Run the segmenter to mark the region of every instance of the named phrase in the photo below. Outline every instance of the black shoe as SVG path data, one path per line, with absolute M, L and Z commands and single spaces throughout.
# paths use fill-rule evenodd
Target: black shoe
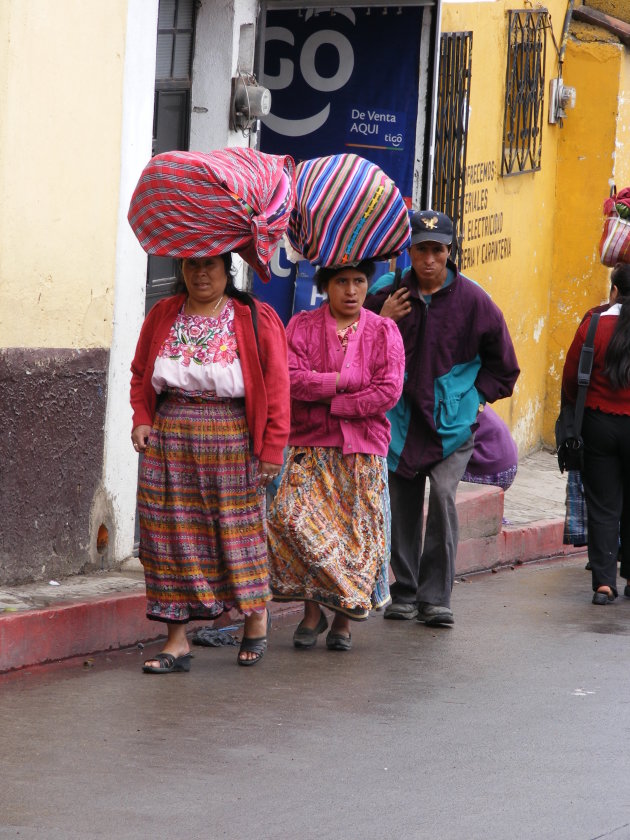
M 384 614 L 384 619 L 405 620 L 411 620 L 416 618 L 418 614 L 418 610 L 416 605 L 412 603 L 392 602 L 385 607 Z
M 345 651 L 349 651 L 352 647 L 351 634 L 347 635 L 331 631 L 327 634 L 326 641 L 326 646 L 328 650 Z
M 615 597 L 616 597 L 612 591 L 610 593 L 604 592 L 595 592 L 593 596 L 592 603 L 595 605 L 606 605 L 614 601 Z
M 317 642 L 317 637 L 328 628 L 328 623 L 324 613 L 320 611 L 320 618 L 317 624 L 314 628 L 303 627 L 303 622 L 300 622 L 293 635 L 293 643 L 296 648 L 310 648 L 315 646 Z
M 418 610 L 417 621 L 424 622 L 427 626 L 454 625 L 454 617 L 451 609 L 447 607 L 428 604 L 426 603 L 419 603 Z
M 630 584 L 626 584 L 626 585 L 624 588 L 624 593 L 623 593 L 625 597 L 630 598 Z

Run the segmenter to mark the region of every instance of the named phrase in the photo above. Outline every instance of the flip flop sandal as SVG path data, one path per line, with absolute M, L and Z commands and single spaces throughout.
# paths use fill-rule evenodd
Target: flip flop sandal
M 142 669 L 144 673 L 158 674 L 178 672 L 186 672 L 190 671 L 192 654 L 188 653 L 176 658 L 171 654 L 162 652 L 146 661 L 156 661 L 160 663 L 159 666 L 149 665 L 145 664 Z
M 267 649 L 267 635 L 254 638 L 243 637 L 239 650 L 237 661 L 240 666 L 252 666 L 258 663 L 263 657 Z M 255 658 L 241 659 L 241 653 L 247 652 L 255 654 Z M 267 632 L 271 623 L 271 616 L 267 610 Z

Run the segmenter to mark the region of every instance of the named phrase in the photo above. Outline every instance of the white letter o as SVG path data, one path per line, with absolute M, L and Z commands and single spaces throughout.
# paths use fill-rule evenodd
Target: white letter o
M 313 89 L 324 92 L 334 91 L 343 87 L 351 77 L 354 66 L 354 56 L 352 46 L 348 39 L 342 34 L 333 30 L 323 30 L 312 35 L 306 40 L 300 56 L 300 69 L 305 80 Z M 337 50 L 339 55 L 339 66 L 335 75 L 329 78 L 323 77 L 315 70 L 315 57 L 318 47 L 330 42 Z

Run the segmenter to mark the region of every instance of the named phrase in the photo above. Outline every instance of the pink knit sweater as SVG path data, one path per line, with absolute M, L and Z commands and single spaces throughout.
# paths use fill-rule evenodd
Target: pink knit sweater
M 386 456 L 390 439 L 390 425 L 384 413 L 396 404 L 402 391 L 405 362 L 403 345 L 398 328 L 393 321 L 362 309 L 357 330 L 350 334 L 345 355 L 336 332 L 336 323 L 327 304 L 317 310 L 299 313 L 292 318 L 287 328 L 291 398 L 291 427 L 289 443 L 295 446 L 340 447 L 344 454 L 362 453 Z M 330 404 L 320 401 L 331 398 Z

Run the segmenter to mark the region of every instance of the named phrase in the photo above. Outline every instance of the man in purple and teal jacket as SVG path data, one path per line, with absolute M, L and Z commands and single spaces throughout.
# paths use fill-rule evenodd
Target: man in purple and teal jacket
M 404 344 L 406 357 L 405 380 L 401 401 L 388 413 L 393 432 L 388 457 L 392 528 L 391 564 L 396 580 L 391 588 L 392 602 L 385 610 L 385 619 L 417 619 L 428 625 L 453 624 L 451 601 L 458 537 L 458 521 L 455 501 L 456 491 L 471 456 L 479 406 L 511 395 L 520 371 L 508 329 L 501 311 L 479 285 L 460 274 L 449 257 L 454 225 L 445 214 L 430 210 L 415 213 L 411 219 L 410 267 L 402 276 L 398 290 L 393 291 L 394 273 L 379 278 L 369 291 L 365 307 L 397 322 Z M 424 494 L 427 477 L 431 486 L 424 544 L 422 540 Z

